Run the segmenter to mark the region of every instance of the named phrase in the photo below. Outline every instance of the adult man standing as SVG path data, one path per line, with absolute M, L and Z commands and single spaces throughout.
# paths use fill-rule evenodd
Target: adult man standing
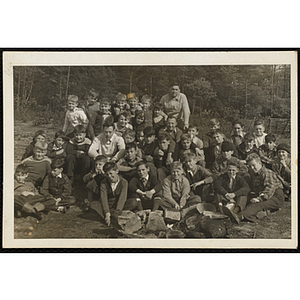
M 182 129 L 187 129 L 189 126 L 189 122 L 190 110 L 187 98 L 184 93 L 180 93 L 180 89 L 178 84 L 174 84 L 171 89 L 171 92 L 167 94 L 162 97 L 160 102 L 163 104 L 163 110 L 168 116 L 172 116 L 176 117 L 178 125 L 177 126 Z

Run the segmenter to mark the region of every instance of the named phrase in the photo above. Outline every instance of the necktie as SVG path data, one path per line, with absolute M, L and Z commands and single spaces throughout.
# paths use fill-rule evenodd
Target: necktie
M 232 189 L 233 185 L 233 180 L 234 180 L 232 176 L 230 179 L 229 186 L 229 188 Z
M 147 179 L 146 178 L 142 178 L 141 180 L 144 186 L 146 185 L 147 181 Z

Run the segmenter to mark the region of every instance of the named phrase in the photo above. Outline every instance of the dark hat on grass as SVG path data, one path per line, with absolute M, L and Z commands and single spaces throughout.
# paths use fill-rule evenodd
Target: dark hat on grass
M 289 145 L 285 143 L 280 143 L 277 147 L 277 151 L 282 150 L 284 150 L 288 152 L 289 154 L 291 150 Z
M 225 140 L 222 144 L 221 149 L 221 151 L 234 151 L 235 149 L 234 145 L 233 144 L 233 143 L 226 141 Z

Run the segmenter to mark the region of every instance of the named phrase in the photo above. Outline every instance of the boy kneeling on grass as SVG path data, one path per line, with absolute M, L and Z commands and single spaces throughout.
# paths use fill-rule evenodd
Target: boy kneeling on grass
M 127 197 L 128 187 L 128 182 L 123 178 L 119 175 L 119 171 L 116 163 L 112 162 L 108 162 L 103 166 L 103 170 L 106 176 L 102 181 L 100 185 L 100 201 L 93 201 L 91 204 L 91 208 L 95 210 L 105 221 L 109 227 L 111 223 L 111 216 L 117 217 L 123 210 L 132 210 L 136 208 L 138 204 L 135 199 L 129 199 L 126 201 Z
M 268 215 L 271 211 L 275 211 L 282 207 L 284 203 L 284 196 L 282 183 L 279 180 L 274 172 L 266 168 L 262 163 L 259 156 L 253 152 L 247 159 L 247 163 L 249 167 L 249 171 L 251 178 L 250 183 L 251 193 L 249 194 L 251 197 L 250 201 L 251 205 L 247 206 L 245 210 L 238 214 L 230 210 L 231 219 L 238 223 L 243 219 L 253 222 Z
M 76 200 L 71 194 L 71 184 L 68 176 L 62 173 L 63 172 L 64 160 L 62 159 L 55 159 L 51 164 L 51 173 L 47 175 L 40 190 L 40 192 L 48 201 L 52 201 L 51 210 L 55 210 L 65 213 L 68 206 L 75 204 Z

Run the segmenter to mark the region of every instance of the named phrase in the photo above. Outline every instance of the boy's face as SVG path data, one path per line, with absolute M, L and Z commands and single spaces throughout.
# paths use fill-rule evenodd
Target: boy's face
M 93 95 L 88 95 L 87 100 L 88 104 L 92 105 L 93 104 L 97 101 L 97 96 Z
M 55 177 L 62 173 L 63 169 L 64 168 L 55 168 L 51 170 L 51 173 L 53 177 Z
M 176 127 L 177 126 L 177 122 L 176 119 L 172 118 L 171 118 L 167 120 L 167 128 L 169 131 L 173 131 Z
M 75 138 L 75 141 L 78 143 L 83 142 L 85 140 L 86 134 L 87 133 L 76 133 L 74 134 Z
M 104 127 L 104 135 L 107 140 L 110 140 L 114 133 L 114 128 L 111 126 L 107 127 Z
M 143 164 L 141 165 L 137 168 L 137 173 L 140 178 L 144 178 L 148 175 L 150 171 L 149 167 L 147 167 Z
M 95 171 L 98 173 L 103 173 L 103 167 L 106 162 L 107 161 L 96 161 L 95 164 Z
M 288 152 L 284 150 L 278 150 L 278 158 L 281 160 L 286 160 L 288 157 Z
M 122 115 L 120 116 L 118 121 L 121 127 L 126 127 L 127 123 L 128 125 L 128 119 L 124 116 Z
M 139 114 L 136 119 L 136 123 L 138 124 L 142 124 L 144 121 L 144 115 L 143 114 Z
M 135 141 L 135 138 L 133 136 L 126 134 L 128 135 L 124 135 L 123 138 L 125 142 L 125 144 L 131 143 Z
M 135 108 L 138 103 L 138 99 L 134 98 L 132 98 L 128 100 L 129 104 L 131 108 Z
M 224 141 L 224 137 L 219 133 L 213 135 L 213 139 L 216 141 L 217 145 L 219 145 Z
M 219 129 L 220 127 L 220 125 L 218 124 L 213 124 L 215 125 L 210 125 L 210 129 L 213 130 Z
M 55 140 L 55 144 L 59 147 L 62 147 L 65 141 L 63 138 L 59 137 L 58 136 Z
M 185 160 L 185 164 L 188 170 L 195 170 L 197 165 L 196 164 L 196 160 L 193 158 L 186 158 Z
M 144 135 L 143 131 L 138 131 L 137 134 L 137 141 L 140 142 L 144 141 Z
M 137 150 L 134 148 L 130 148 L 128 149 L 127 150 L 127 156 L 130 161 L 134 161 L 136 158 L 137 154 Z
M 15 174 L 15 177 L 18 183 L 24 183 L 27 177 L 28 177 L 28 173 L 18 172 Z
M 191 144 L 191 140 L 182 140 L 181 143 L 183 149 L 186 150 L 190 149 Z
M 103 114 L 108 114 L 110 110 L 111 106 L 109 103 L 104 103 L 106 102 L 102 103 L 101 102 L 100 108 L 100 112 Z
M 262 165 L 260 161 L 257 160 L 253 160 L 248 162 L 248 166 L 256 173 L 258 173 L 262 167 Z
M 269 150 L 273 150 L 275 146 L 275 142 L 273 141 L 271 141 L 267 143 L 267 147 Z
M 170 141 L 165 139 L 163 140 L 158 142 L 159 146 L 160 149 L 164 151 L 167 151 L 170 143 Z
M 156 117 L 160 115 L 161 115 L 162 110 L 157 108 L 155 109 L 154 110 L 154 116 Z
M 177 180 L 181 178 L 183 173 L 183 170 L 178 168 L 176 168 L 171 171 L 171 175 L 174 180 Z
M 222 151 L 222 155 L 224 159 L 225 158 L 227 160 L 231 159 L 232 155 L 234 151 L 230 150 L 231 151 Z
M 255 132 L 256 136 L 262 136 L 264 132 L 265 129 L 263 125 L 256 125 L 255 128 Z
M 195 128 L 191 128 L 187 130 L 189 131 L 188 132 L 192 137 L 192 138 L 196 136 L 197 134 L 198 136 L 198 130 Z
M 229 165 L 227 169 L 227 173 L 229 177 L 234 177 L 236 175 L 237 171 L 237 167 L 233 165 Z
M 125 109 L 126 101 L 127 100 L 118 100 L 117 105 L 121 110 Z
M 107 173 L 106 171 L 106 175 L 108 179 L 111 183 L 116 183 L 118 181 L 119 175 L 118 176 L 119 171 L 114 169 L 109 170 Z
M 149 136 L 145 136 L 145 143 L 148 144 L 152 144 L 153 143 L 155 139 L 155 135 L 151 135 Z
M 78 105 L 78 103 L 73 101 L 68 101 L 68 110 L 70 111 L 74 111 L 74 110 Z
M 46 140 L 44 136 L 40 135 L 39 135 L 35 138 L 36 142 L 45 142 Z
M 234 134 L 237 135 L 241 134 L 242 130 L 242 128 L 240 124 L 235 124 L 233 128 Z
M 254 147 L 254 142 L 255 144 L 254 140 L 245 140 L 245 142 L 247 149 L 251 149 L 250 150 Z
M 171 90 L 171 94 L 173 97 L 177 97 L 180 93 L 180 91 L 179 86 L 172 86 Z
M 145 111 L 149 111 L 147 110 L 149 109 L 151 104 L 149 100 L 145 100 L 143 101 L 142 102 L 143 106 Z
M 43 149 L 35 148 L 33 152 L 34 152 L 34 159 L 37 160 L 41 160 L 45 158 L 47 152 L 46 148 L 44 151 Z

